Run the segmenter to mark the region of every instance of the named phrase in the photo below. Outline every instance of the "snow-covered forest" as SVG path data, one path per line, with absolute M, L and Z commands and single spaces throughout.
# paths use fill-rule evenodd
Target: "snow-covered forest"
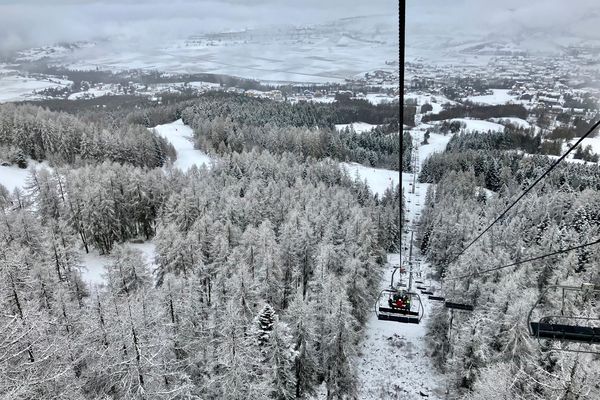
M 398 135 L 378 130 L 361 137 L 353 131 L 336 132 L 327 126 L 291 122 L 291 118 L 304 112 L 300 106 L 260 132 L 250 117 L 244 123 L 212 113 L 205 107 L 234 107 L 235 99 L 213 99 L 154 111 L 183 117 L 195 130 L 197 145 L 216 155 L 210 166 L 182 171 L 170 166 L 178 154 L 168 142 L 151 129 L 135 122 L 140 110 L 117 122 L 104 110 L 77 116 L 30 106 L 1 106 L 0 111 L 0 141 L 3 159 L 15 162 L 47 161 L 51 168 L 30 169 L 25 188 L 0 189 L 0 310 L 0 394 L 9 399 L 191 398 L 266 399 L 308 398 L 320 390 L 329 398 L 351 398 L 357 395 L 357 380 L 354 362 L 365 322 L 373 304 L 387 252 L 394 251 L 398 243 L 399 185 L 375 197 L 366 183 L 348 174 L 336 160 L 355 160 L 342 152 L 388 144 L 389 160 L 398 160 Z M 83 258 L 88 251 L 111 256 L 101 284 L 91 284 L 82 278 L 86 267 Z M 137 249 L 124 245 L 129 241 L 151 241 L 156 247 L 155 267 L 150 267 Z M 257 102 L 266 117 L 282 106 L 274 102 Z
M 591 399 L 599 397 L 600 365 L 596 354 L 549 351 L 555 348 L 594 352 L 589 343 L 573 344 L 543 340 L 539 343 L 528 331 L 528 314 L 546 287 L 557 284 L 579 286 L 584 282 L 600 284 L 599 255 L 594 246 L 492 272 L 478 274 L 489 269 L 590 242 L 600 234 L 599 194 L 600 170 L 597 164 L 562 163 L 538 186 L 518 203 L 516 207 L 456 261 L 456 257 L 466 245 L 516 197 L 548 168 L 553 160 L 543 156 L 533 156 L 513 151 L 502 135 L 478 133 L 453 136 L 444 153 L 432 155 L 424 164 L 420 181 L 436 183 L 429 188 L 417 236 L 422 251 L 442 279 L 445 296 L 450 300 L 474 305 L 474 312 L 449 311 L 440 307 L 431 317 L 428 336 L 437 367 L 450 381 L 450 392 L 461 398 Z M 599 312 L 596 298 L 592 293 L 578 292 L 562 297 L 561 291 L 550 291 L 533 315 L 571 315 L 596 318 Z M 500 140 L 491 146 L 490 135 Z

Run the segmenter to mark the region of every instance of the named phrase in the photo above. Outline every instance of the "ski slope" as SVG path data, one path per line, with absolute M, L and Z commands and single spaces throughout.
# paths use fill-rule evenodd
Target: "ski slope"
M 435 370 L 430 359 L 425 338 L 427 324 L 432 308 L 441 306 L 421 296 L 424 308 L 424 316 L 420 324 L 405 324 L 393 321 L 380 321 L 373 312 L 367 324 L 357 363 L 357 369 L 359 381 L 359 398 L 368 400 L 383 399 L 409 399 L 424 398 L 440 400 L 445 398 L 445 381 L 443 376 Z M 415 184 L 414 194 L 412 184 L 417 181 L 412 174 L 403 173 L 402 177 L 407 209 L 406 218 L 412 221 L 416 220 L 423 206 L 428 184 Z M 432 153 L 442 151 L 450 138 L 442 135 L 432 134 L 427 145 L 420 145 L 415 152 L 419 165 Z M 389 254 L 385 272 L 382 277 L 380 288 L 382 290 L 389 287 L 394 265 L 400 264 L 400 259 L 408 260 L 408 252 L 403 249 L 401 254 Z M 427 279 L 429 266 L 421 260 L 419 272 L 426 286 L 440 286 Z M 427 127 L 421 126 L 411 132 L 416 143 L 421 143 Z M 403 247 L 409 245 L 410 233 L 403 235 Z M 413 248 L 413 255 L 418 255 L 418 249 Z M 409 224 L 403 224 L 408 229 Z M 404 281 L 408 278 L 403 276 Z
M 351 177 L 357 177 L 362 181 L 366 181 L 373 194 L 378 194 L 381 199 L 386 189 L 391 188 L 398 184 L 399 176 L 399 172 L 393 170 L 369 167 L 356 163 L 340 163 L 341 166 L 347 170 Z M 437 152 L 443 152 L 451 137 L 439 134 L 431 133 L 427 145 L 420 145 L 418 149 L 419 159 L 424 160 L 430 154 Z M 412 135 L 418 137 L 419 144 L 422 142 L 424 133 L 432 125 L 423 124 L 412 130 Z M 411 174 L 403 174 L 403 187 L 407 188 L 409 181 L 412 182 Z
M 177 159 L 173 166 L 180 169 L 185 172 L 194 165 L 200 168 L 203 165 L 210 167 L 211 163 L 211 159 L 206 153 L 194 148 L 193 137 L 193 130 L 189 126 L 185 125 L 181 119 L 174 122 L 160 125 L 153 128 L 156 133 L 169 141 L 175 148 L 177 155 Z

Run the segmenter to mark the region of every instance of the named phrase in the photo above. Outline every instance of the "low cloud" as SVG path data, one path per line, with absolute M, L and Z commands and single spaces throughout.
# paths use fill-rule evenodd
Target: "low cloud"
M 0 51 L 5 52 L 23 48 L 65 41 L 90 40 L 107 37 L 118 37 L 125 41 L 134 40 L 142 46 L 160 40 L 186 37 L 190 35 L 213 31 L 250 29 L 264 26 L 317 24 L 341 18 L 361 15 L 380 14 L 396 15 L 398 9 L 396 0 L 379 0 L 367 3 L 361 0 L 246 0 L 195 0 L 145 0 L 141 1 L 123 0 L 0 0 Z
M 596 0 L 500 0 L 429 0 L 415 1 L 407 0 L 407 35 L 430 34 L 439 34 L 458 37 L 471 34 L 504 36 L 529 31 L 545 32 L 556 37 L 567 34 L 576 35 L 580 37 L 600 39 L 600 31 L 596 28 L 600 22 L 600 3 Z

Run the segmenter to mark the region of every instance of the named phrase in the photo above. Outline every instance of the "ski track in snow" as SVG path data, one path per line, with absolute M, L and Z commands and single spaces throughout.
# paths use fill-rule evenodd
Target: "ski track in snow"
M 365 330 L 365 336 L 359 349 L 360 353 L 356 365 L 359 381 L 359 398 L 368 400 L 383 399 L 413 399 L 424 398 L 436 400 L 444 398 L 445 386 L 444 377 L 435 370 L 429 355 L 425 338 L 427 324 L 432 308 L 441 306 L 421 296 L 425 310 L 423 319 L 419 325 L 378 320 L 373 309 Z M 411 193 L 413 178 L 412 174 L 402 173 L 403 187 L 407 203 L 407 217 L 411 222 L 419 217 L 417 215 L 423 206 L 428 184 L 416 184 L 415 193 Z M 443 151 L 450 137 L 431 133 L 429 144 L 418 146 L 419 163 L 423 162 L 430 153 Z M 399 263 L 399 254 L 389 254 L 386 269 L 381 282 L 381 289 L 389 287 L 392 270 L 391 265 Z M 422 279 L 426 286 L 432 285 L 439 287 L 436 282 L 432 282 L 427 279 L 429 264 L 421 262 Z M 423 126 L 410 132 L 421 143 L 427 126 Z M 403 234 L 403 245 L 407 244 L 411 234 Z M 413 255 L 417 253 L 413 247 Z M 402 258 L 409 256 L 407 252 Z M 394 277 L 397 282 L 398 274 Z

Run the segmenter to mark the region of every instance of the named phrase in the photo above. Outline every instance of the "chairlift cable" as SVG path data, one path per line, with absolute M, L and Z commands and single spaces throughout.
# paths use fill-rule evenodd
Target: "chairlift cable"
M 485 270 L 459 276 L 455 277 L 445 278 L 445 280 L 449 281 L 468 278 L 471 277 L 483 275 L 492 272 L 511 267 L 534 261 L 557 255 L 566 253 L 583 248 L 594 245 L 600 244 L 600 238 L 596 239 L 597 240 L 580 245 L 559 250 L 553 252 L 519 261 Z

